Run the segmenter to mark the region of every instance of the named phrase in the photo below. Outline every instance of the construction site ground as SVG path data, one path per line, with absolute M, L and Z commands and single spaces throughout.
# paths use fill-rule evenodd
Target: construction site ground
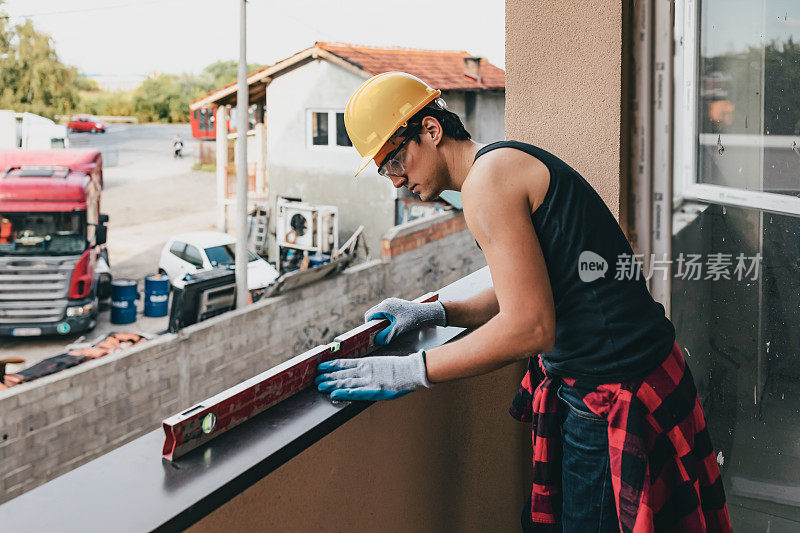
M 95 147 L 103 149 L 107 159 L 117 165 L 104 167 L 104 190 L 102 194 L 102 211 L 110 216 L 107 244 L 113 277 L 136 279 L 142 293 L 144 276 L 157 272 L 161 249 L 171 235 L 186 231 L 215 229 L 215 174 L 211 172 L 192 171 L 194 142 L 188 125 L 143 124 L 139 125 L 110 125 L 106 134 L 70 133 L 71 148 Z M 15 356 L 27 359 L 24 365 L 9 365 L 8 372 L 15 372 L 48 357 L 64 352 L 66 346 L 72 343 L 91 340 L 114 331 L 128 330 L 149 333 L 160 333 L 167 329 L 167 317 L 155 318 L 142 316 L 144 300 L 140 299 L 137 323 L 124 325 L 110 324 L 109 304 L 101 305 L 97 327 L 92 332 L 52 337 L 0 338 L 0 358 Z M 184 158 L 173 158 L 171 142 L 175 135 L 180 135 L 184 142 Z

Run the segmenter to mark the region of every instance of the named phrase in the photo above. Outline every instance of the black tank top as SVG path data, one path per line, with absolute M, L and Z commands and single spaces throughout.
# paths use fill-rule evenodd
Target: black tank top
M 653 299 L 647 289 L 644 276 L 617 275 L 618 256 L 624 261 L 633 261 L 633 251 L 618 223 L 599 195 L 581 175 L 557 157 L 533 145 L 515 141 L 502 141 L 487 145 L 477 152 L 475 159 L 494 149 L 509 147 L 523 151 L 540 161 L 549 169 L 550 181 L 543 203 L 530 215 L 540 244 L 551 284 L 556 317 L 556 340 L 553 350 L 542 355 L 542 362 L 548 373 L 598 384 L 620 382 L 640 377 L 659 365 L 669 353 L 675 340 L 675 331 L 662 306 Z

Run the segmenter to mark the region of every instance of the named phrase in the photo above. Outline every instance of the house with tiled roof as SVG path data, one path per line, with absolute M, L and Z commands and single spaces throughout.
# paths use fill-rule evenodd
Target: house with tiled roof
M 449 109 L 458 114 L 476 141 L 487 142 L 504 139 L 505 75 L 503 70 L 464 50 L 426 50 L 395 47 L 373 47 L 331 42 L 316 42 L 313 46 L 248 75 L 251 122 L 254 126 L 248 137 L 248 151 L 251 197 L 257 201 L 267 202 L 274 210 L 277 197 L 290 197 L 316 204 L 336 205 L 339 209 L 339 232 L 344 239 L 361 224 L 365 227 L 364 234 L 368 247 L 375 252 L 380 250 L 380 237 L 394 225 L 443 208 L 442 204 L 424 203 L 407 190 L 394 188 L 389 180 L 379 176 L 374 165 L 354 179 L 353 174 L 360 158 L 348 139 L 344 126 L 344 108 L 351 95 L 364 80 L 381 72 L 402 71 L 413 74 L 442 92 Z M 223 112 L 236 106 L 237 85 L 233 83 L 215 90 L 192 103 L 192 111 Z M 229 193 L 235 188 L 221 184 L 217 191 L 225 191 L 226 197 L 220 199 L 221 210 L 234 203 Z M 270 258 L 275 257 L 276 249 L 272 238 Z M 231 167 L 224 160 L 217 168 Z M 272 216 L 271 231 L 275 232 L 275 222 Z

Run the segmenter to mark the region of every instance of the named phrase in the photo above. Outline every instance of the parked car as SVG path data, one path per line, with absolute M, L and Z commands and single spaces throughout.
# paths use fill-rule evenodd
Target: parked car
M 186 274 L 217 268 L 233 269 L 235 265 L 235 253 L 236 239 L 227 233 L 211 231 L 196 231 L 173 236 L 163 247 L 159 262 L 159 271 L 169 277 L 173 286 L 177 288 L 183 288 Z M 278 278 L 279 274 L 273 266 L 253 252 L 249 250 L 248 277 L 248 290 L 265 288 Z
M 86 114 L 78 114 L 71 117 L 68 123 L 68 130 L 71 132 L 85 132 L 87 131 L 93 133 L 98 132 L 105 133 L 106 129 L 106 124 L 94 116 Z

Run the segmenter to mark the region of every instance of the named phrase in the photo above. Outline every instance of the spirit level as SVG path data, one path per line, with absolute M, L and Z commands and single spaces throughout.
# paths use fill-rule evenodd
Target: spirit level
M 376 349 L 374 341 L 375 335 L 389 325 L 388 319 L 371 321 L 335 338 L 330 344 L 318 346 L 216 395 L 180 413 L 165 419 L 162 423 L 166 438 L 163 449 L 163 457 L 172 461 L 260 413 L 270 407 L 312 385 L 317 374 L 317 365 L 332 359 L 362 357 Z M 429 293 L 415 300 L 419 302 L 432 302 L 438 299 L 438 293 Z

